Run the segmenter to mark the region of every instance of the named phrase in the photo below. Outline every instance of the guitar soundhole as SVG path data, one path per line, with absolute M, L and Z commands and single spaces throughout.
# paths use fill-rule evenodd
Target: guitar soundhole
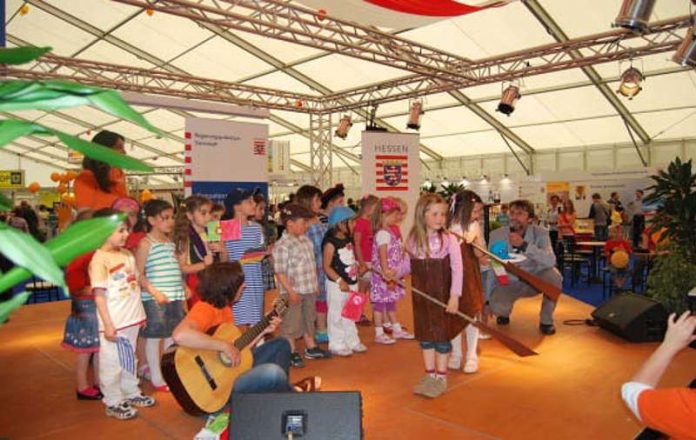
M 211 388 L 211 389 L 216 390 L 218 386 L 214 379 L 208 370 L 203 359 L 197 355 L 195 358 L 195 360 L 206 380 Z

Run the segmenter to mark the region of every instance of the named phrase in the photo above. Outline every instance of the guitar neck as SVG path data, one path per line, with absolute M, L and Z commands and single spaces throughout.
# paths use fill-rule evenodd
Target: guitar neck
M 271 321 L 273 317 L 277 316 L 277 311 L 273 311 L 268 314 L 258 323 L 249 329 L 242 335 L 234 341 L 233 345 L 240 351 L 250 344 L 255 339 L 267 328 Z

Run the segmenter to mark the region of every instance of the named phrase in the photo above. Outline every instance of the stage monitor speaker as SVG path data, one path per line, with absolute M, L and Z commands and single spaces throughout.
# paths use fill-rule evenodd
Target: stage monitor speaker
M 230 426 L 230 439 L 239 440 L 278 440 L 291 438 L 297 440 L 359 440 L 363 438 L 362 427 L 362 400 L 359 392 L 314 392 L 312 393 L 277 393 L 235 394 L 232 399 Z
M 663 305 L 659 302 L 648 297 L 632 294 L 623 294 L 615 296 L 592 312 L 592 317 L 600 327 L 632 342 L 653 342 L 662 340 L 667 326 L 667 313 Z

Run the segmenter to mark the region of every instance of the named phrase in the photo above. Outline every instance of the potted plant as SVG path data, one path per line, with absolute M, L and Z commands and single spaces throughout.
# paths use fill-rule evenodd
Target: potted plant
M 646 189 L 652 192 L 646 198 L 646 203 L 659 202 L 660 206 L 653 221 L 653 231 L 664 229 L 660 239 L 661 249 L 656 258 L 648 279 L 647 295 L 662 302 L 669 312 L 681 313 L 688 309 L 688 292 L 696 286 L 696 223 L 696 175 L 692 167 L 692 161 L 683 162 L 677 157 L 666 169 L 651 177 L 655 184 Z

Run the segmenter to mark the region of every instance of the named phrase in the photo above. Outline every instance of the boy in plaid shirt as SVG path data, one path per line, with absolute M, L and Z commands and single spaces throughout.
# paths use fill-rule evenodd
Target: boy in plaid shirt
M 290 307 L 281 325 L 281 333 L 290 343 L 292 349 L 291 364 L 296 368 L 304 367 L 304 362 L 295 349 L 295 339 L 303 337 L 305 344 L 305 358 L 310 359 L 328 358 L 330 355 L 318 347 L 315 342 L 316 298 L 319 288 L 312 243 L 305 235 L 307 228 L 307 219 L 312 218 L 314 214 L 299 204 L 289 204 L 281 209 L 281 221 L 286 228 L 281 239 L 276 242 L 273 249 L 274 268 L 278 283 L 281 296 L 289 301 Z

